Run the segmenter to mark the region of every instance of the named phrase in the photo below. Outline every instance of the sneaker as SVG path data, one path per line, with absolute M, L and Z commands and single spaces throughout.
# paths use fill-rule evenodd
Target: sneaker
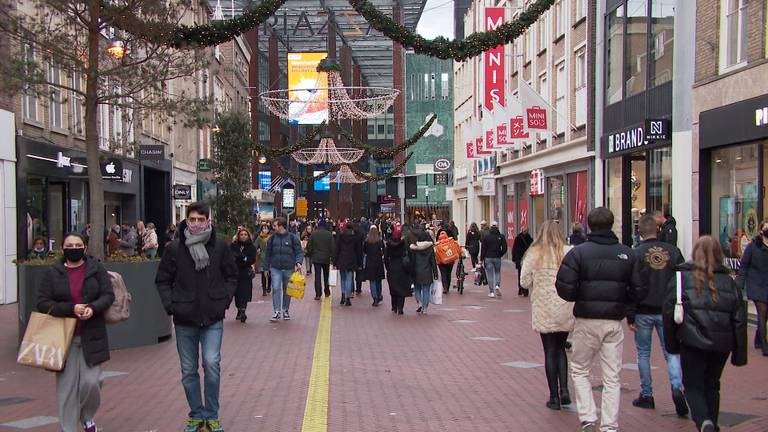
M 283 312 L 283 319 L 286 320 L 291 320 L 291 318 L 289 313 L 287 310 Z
M 710 420 L 704 420 L 701 427 L 700 431 L 703 432 L 715 432 L 717 429 L 713 422 Z
M 188 419 L 185 427 L 184 432 L 198 432 L 204 425 L 204 421 L 196 419 Z
M 678 416 L 683 417 L 688 416 L 689 410 L 683 391 L 678 388 L 676 389 L 672 389 L 672 396 L 675 407 L 676 412 Z
M 208 420 L 207 423 L 207 427 L 210 432 L 222 432 L 224 431 L 219 420 Z
M 98 429 L 96 425 L 93 421 L 89 421 L 83 424 L 84 432 L 98 432 Z
M 632 405 L 639 408 L 650 409 L 655 409 L 655 402 L 653 397 L 649 397 L 640 395 L 638 398 L 632 401 Z
M 502 294 L 499 286 L 497 285 L 495 288 L 495 293 L 496 297 L 502 297 Z
M 493 298 L 497 297 L 496 296 L 496 294 L 492 292 L 488 294 L 488 297 Z
M 275 312 L 272 318 L 270 318 L 270 321 L 273 322 L 279 322 L 281 317 L 281 316 L 280 312 Z
M 596 424 L 592 422 L 585 421 L 581 423 L 580 430 L 582 432 L 598 432 L 598 429 Z

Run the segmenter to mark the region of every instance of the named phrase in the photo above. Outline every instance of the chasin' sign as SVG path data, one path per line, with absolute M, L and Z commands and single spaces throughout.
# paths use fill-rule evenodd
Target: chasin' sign
M 492 111 L 494 101 L 500 106 L 505 106 L 505 99 L 504 80 L 505 76 L 504 55 L 504 46 L 500 45 L 485 52 L 483 57 L 485 78 L 484 105 L 486 110 Z M 488 31 L 494 30 L 504 23 L 505 13 L 505 8 L 485 8 L 485 30 Z

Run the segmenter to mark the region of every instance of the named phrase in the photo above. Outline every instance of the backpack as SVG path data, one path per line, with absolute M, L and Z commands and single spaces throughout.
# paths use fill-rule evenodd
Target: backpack
M 130 305 L 132 298 L 126 287 L 122 277 L 118 272 L 107 271 L 112 284 L 114 296 L 114 303 L 105 311 L 104 316 L 105 322 L 109 324 L 113 324 L 128 320 L 130 316 Z
M 441 241 L 438 241 L 435 247 L 436 260 L 438 264 L 453 264 L 458 260 L 461 253 L 461 249 L 457 241 L 451 238 L 448 238 Z

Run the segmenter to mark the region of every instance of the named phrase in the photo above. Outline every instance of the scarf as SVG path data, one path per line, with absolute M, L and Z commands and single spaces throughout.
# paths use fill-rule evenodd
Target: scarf
M 195 270 L 199 271 L 209 266 L 209 256 L 205 247 L 205 245 L 209 240 L 212 233 L 212 227 L 209 225 L 206 229 L 198 234 L 192 234 L 188 228 L 185 228 L 184 234 L 186 238 L 185 243 L 189 250 L 192 257 L 195 262 Z
M 265 240 L 269 238 L 270 237 L 270 233 L 264 233 L 262 230 L 259 234 L 259 237 Z

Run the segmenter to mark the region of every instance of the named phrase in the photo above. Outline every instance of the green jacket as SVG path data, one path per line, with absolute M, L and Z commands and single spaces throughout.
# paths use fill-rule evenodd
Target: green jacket
M 259 235 L 257 235 L 253 245 L 256 247 L 258 259 L 259 267 L 259 271 L 263 271 L 262 264 L 264 262 L 267 250 L 267 243 L 270 237 L 263 238 Z
M 334 252 L 334 241 L 333 234 L 329 231 L 325 229 L 318 229 L 311 234 L 306 247 L 306 255 L 310 258 L 312 263 L 323 264 L 331 264 L 331 258 Z

